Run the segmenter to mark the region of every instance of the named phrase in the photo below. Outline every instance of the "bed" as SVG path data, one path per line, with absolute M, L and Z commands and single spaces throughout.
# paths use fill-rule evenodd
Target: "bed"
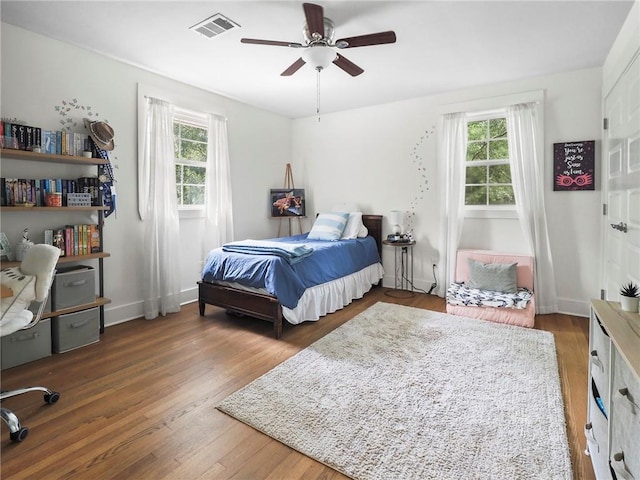
M 316 320 L 349 304 L 353 300 L 361 297 L 374 285 L 379 284 L 384 273 L 381 262 L 382 232 L 382 216 L 362 214 L 361 220 L 368 233 L 366 237 L 332 242 L 306 239 L 307 234 L 271 240 L 285 242 L 290 245 L 303 245 L 313 249 L 313 253 L 303 260 L 292 265 L 276 255 L 250 255 L 225 251 L 221 248 L 212 250 L 206 259 L 201 281 L 198 282 L 200 315 L 204 317 L 206 304 L 226 309 L 229 313 L 272 321 L 276 339 L 281 337 L 284 319 L 293 324 Z M 325 281 L 305 277 L 301 282 L 306 286 L 296 304 L 289 296 L 274 292 L 273 284 L 278 282 L 293 283 L 300 289 L 298 278 L 288 278 L 303 266 L 315 265 L 323 265 L 333 279 Z M 239 280 L 233 269 L 221 262 L 231 256 L 248 258 L 247 267 L 252 273 L 249 280 Z M 345 247 L 349 247 L 356 266 L 345 273 L 344 250 L 336 250 Z M 258 271 L 266 280 L 255 279 Z

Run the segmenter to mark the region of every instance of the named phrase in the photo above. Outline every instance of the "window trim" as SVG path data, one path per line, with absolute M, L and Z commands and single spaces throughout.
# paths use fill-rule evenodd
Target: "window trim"
M 463 205 L 463 209 L 465 213 L 465 217 L 484 218 L 512 218 L 504 216 L 506 211 L 516 211 L 515 198 L 513 205 Z M 502 108 L 485 111 L 478 111 L 467 114 L 466 120 L 467 126 L 471 122 L 483 121 L 501 118 L 506 118 L 506 107 Z M 509 165 L 511 170 L 511 157 L 506 160 L 478 160 L 473 164 L 465 159 L 465 171 L 470 166 Z M 490 186 L 489 182 L 477 185 Z M 463 189 L 467 186 L 465 173 L 465 181 Z M 509 184 L 513 189 L 513 181 Z
M 208 118 L 207 114 L 195 111 L 179 106 L 175 106 L 172 121 L 173 124 L 180 122 L 207 129 L 207 135 L 210 135 Z M 178 204 L 178 211 L 180 218 L 193 218 L 204 217 L 205 213 L 205 205 L 188 205 Z M 198 162 L 178 162 L 178 158 L 174 158 L 174 169 L 177 164 L 184 165 L 191 165 L 205 168 L 208 175 L 208 162 L 205 161 L 204 165 Z

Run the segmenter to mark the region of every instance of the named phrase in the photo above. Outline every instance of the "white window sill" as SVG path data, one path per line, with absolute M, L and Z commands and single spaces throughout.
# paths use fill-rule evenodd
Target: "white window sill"
M 202 207 L 196 207 L 194 208 L 179 208 L 178 212 L 180 219 L 186 219 L 205 218 L 205 209 Z
M 465 218 L 481 218 L 512 219 L 518 219 L 517 211 L 515 207 L 494 207 L 490 208 L 476 207 L 465 207 L 464 212 Z

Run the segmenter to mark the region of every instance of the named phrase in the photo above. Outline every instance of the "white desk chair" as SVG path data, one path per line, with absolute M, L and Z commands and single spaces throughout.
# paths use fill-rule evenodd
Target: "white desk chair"
M 19 330 L 29 329 L 37 324 L 40 320 L 55 273 L 55 269 L 60 253 L 59 248 L 43 244 L 38 244 L 28 249 L 20 266 L 3 269 L 0 273 L 0 281 L 3 286 L 11 290 L 13 295 L 0 300 L 1 313 L 0 322 L 0 336 L 9 335 Z M 1 417 L 9 428 L 11 441 L 22 442 L 28 434 L 28 428 L 21 425 L 16 415 L 10 410 L 1 407 Z M 35 386 L 14 390 L 0 392 L 0 401 L 15 396 L 34 391 L 44 392 L 44 401 L 48 404 L 54 404 L 59 398 L 60 394 L 44 387 Z M 33 301 L 40 302 L 38 312 L 34 315 L 28 308 Z

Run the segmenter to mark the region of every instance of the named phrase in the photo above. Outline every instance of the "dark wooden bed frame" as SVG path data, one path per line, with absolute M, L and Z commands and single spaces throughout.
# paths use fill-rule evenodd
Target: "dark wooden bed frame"
M 227 309 L 230 313 L 244 315 L 264 320 L 271 321 L 274 325 L 274 333 L 277 340 L 281 337 L 283 325 L 282 307 L 276 297 L 266 294 L 256 293 L 216 284 L 199 281 L 199 315 L 204 316 L 206 303 L 212 305 Z M 382 257 L 382 215 L 363 215 L 363 223 L 369 231 L 369 235 L 375 239 L 380 257 Z

